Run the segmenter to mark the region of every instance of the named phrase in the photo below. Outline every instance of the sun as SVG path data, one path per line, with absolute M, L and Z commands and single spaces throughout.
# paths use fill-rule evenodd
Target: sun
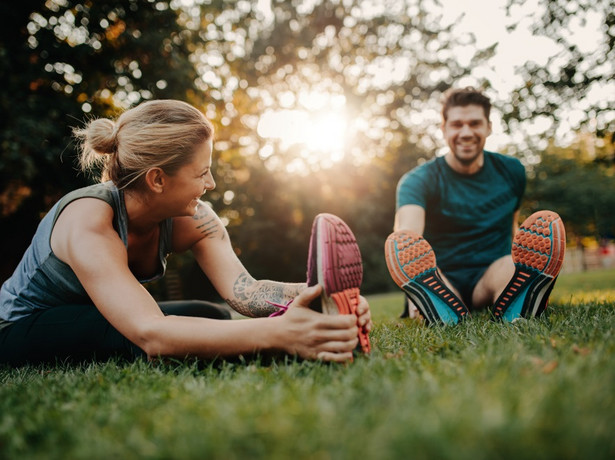
M 347 119 L 342 110 L 322 110 L 311 112 L 304 110 L 294 110 L 272 110 L 265 112 L 259 121 L 257 128 L 258 135 L 265 139 L 279 139 L 279 147 L 283 151 L 297 144 L 303 146 L 306 155 L 317 156 L 322 160 L 329 162 L 340 161 L 343 157 L 346 145 Z

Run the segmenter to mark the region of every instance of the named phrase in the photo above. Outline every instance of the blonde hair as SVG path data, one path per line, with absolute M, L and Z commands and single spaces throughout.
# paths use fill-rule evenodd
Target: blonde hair
M 87 172 L 101 168 L 101 181 L 111 180 L 119 188 L 135 188 L 141 186 L 144 175 L 150 168 L 159 167 L 171 176 L 183 165 L 190 162 L 198 146 L 213 138 L 213 126 L 200 111 L 187 103 L 175 100 L 156 100 L 146 102 L 124 112 L 115 121 L 103 118 L 91 120 L 84 128 L 72 131 L 81 146 L 79 161 L 82 171 Z

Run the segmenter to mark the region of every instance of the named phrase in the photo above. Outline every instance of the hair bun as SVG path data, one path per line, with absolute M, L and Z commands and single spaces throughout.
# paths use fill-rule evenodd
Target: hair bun
M 100 154 L 114 154 L 117 150 L 117 133 L 116 124 L 112 120 L 101 118 L 90 122 L 87 128 L 87 142 L 91 147 L 92 149 Z

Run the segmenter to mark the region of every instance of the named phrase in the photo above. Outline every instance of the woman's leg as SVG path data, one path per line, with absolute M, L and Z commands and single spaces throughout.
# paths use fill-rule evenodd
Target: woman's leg
M 133 360 L 138 357 L 145 356 L 144 352 L 119 333 L 102 315 L 94 305 L 69 305 L 36 312 L 0 330 L 0 363 L 19 365 L 27 363 L 35 363 L 63 361 L 76 362 L 90 360 L 105 360 L 115 356 Z
M 210 302 L 198 300 L 183 300 L 179 301 L 171 301 L 159 302 L 159 305 L 162 311 L 165 315 L 188 316 L 216 319 L 231 319 L 229 309 Z
M 94 305 L 70 305 L 37 312 L 0 330 L 0 363 L 15 365 L 30 363 L 65 361 L 73 362 L 106 360 L 112 357 L 119 357 L 130 360 L 146 356 L 144 352 L 118 332 L 102 315 Z M 217 319 L 231 319 L 229 310 L 212 303 L 193 300 L 195 301 L 178 301 L 160 302 L 160 307 L 165 315 L 190 316 Z

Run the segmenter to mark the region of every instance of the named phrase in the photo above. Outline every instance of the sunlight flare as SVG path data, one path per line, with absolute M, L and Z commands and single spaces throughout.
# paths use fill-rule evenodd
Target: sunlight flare
M 257 125 L 257 134 L 264 139 L 279 139 L 281 149 L 286 150 L 292 146 L 299 144 L 304 146 L 307 154 L 317 155 L 320 159 L 338 161 L 342 158 L 345 147 L 347 124 L 346 116 L 340 111 L 334 111 L 310 113 L 302 110 L 273 110 L 265 112 Z

